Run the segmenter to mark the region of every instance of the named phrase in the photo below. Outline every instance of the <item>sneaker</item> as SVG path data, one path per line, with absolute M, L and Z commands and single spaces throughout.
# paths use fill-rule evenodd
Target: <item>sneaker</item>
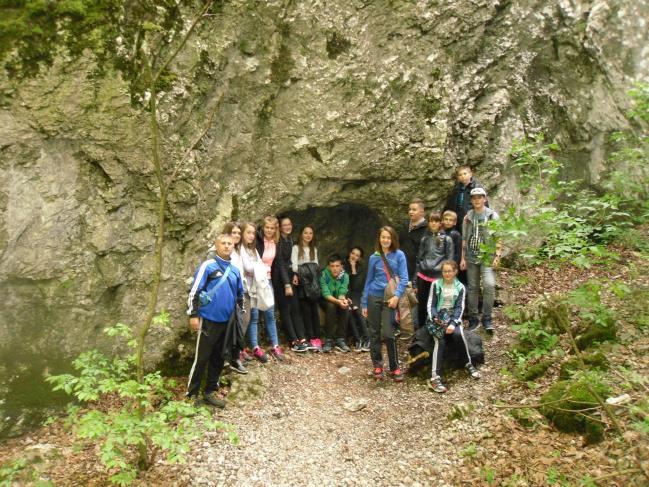
M 403 382 L 404 380 L 404 376 L 402 372 L 399 368 L 396 369 L 392 371 L 391 370 L 391 374 L 393 381 L 398 382 Z
M 362 348 L 362 344 L 364 343 L 360 340 L 356 340 L 358 341 L 355 341 L 354 350 L 355 352 L 359 353 L 363 351 Z
M 270 353 L 276 360 L 281 361 L 279 362 L 284 361 L 285 357 L 281 348 L 279 345 L 276 346 L 270 349 Z
M 378 380 L 382 380 L 384 377 L 383 367 L 375 367 L 373 371 L 373 377 Z
M 254 348 L 253 352 L 253 356 L 257 358 L 260 362 L 264 364 L 268 362 L 268 357 L 261 348 L 261 347 L 258 346 Z
M 225 401 L 218 396 L 218 395 L 215 391 L 204 395 L 204 399 L 207 404 L 217 408 L 224 409 L 226 405 Z
M 470 376 L 471 378 L 476 379 L 476 380 L 480 378 L 480 373 L 475 366 L 474 366 L 470 363 L 465 364 L 465 369 Z
M 326 339 L 323 347 L 322 348 L 322 352 L 327 353 L 331 352 L 333 348 L 334 344 L 333 345 L 333 340 L 329 339 Z
M 248 373 L 246 369 L 243 365 L 240 360 L 235 360 L 231 362 L 230 361 L 229 368 L 232 370 L 240 374 L 244 375 Z
M 424 350 L 418 354 L 409 358 L 407 362 L 410 366 L 420 361 L 420 360 L 424 360 L 430 357 L 430 353 L 429 352 Z
M 322 343 L 320 339 L 319 338 L 315 338 L 310 340 L 309 345 L 310 349 L 316 352 L 322 352 Z
M 370 339 L 363 341 L 362 348 L 361 348 L 363 352 L 369 352 L 370 350 Z
M 439 393 L 443 393 L 447 392 L 447 388 L 445 386 L 442 382 L 440 376 L 436 376 L 432 378 L 431 379 L 429 383 L 429 388 L 435 392 Z
M 305 341 L 306 347 L 307 345 L 307 350 L 312 351 L 316 351 L 318 350 L 316 346 L 315 339 L 313 339 Z
M 294 341 L 291 350 L 297 353 L 303 353 L 308 351 L 308 348 L 304 340 L 300 341 Z
M 483 324 L 482 325 L 484 329 L 489 335 L 493 335 L 495 331 L 495 329 L 492 322 L 489 320 L 483 320 Z
M 253 357 L 249 354 L 248 350 L 245 349 L 241 351 L 239 355 L 239 358 L 241 362 L 249 362 L 253 360 Z
M 342 338 L 338 338 L 335 342 L 335 348 L 340 351 L 345 353 L 351 351 L 350 349 Z
M 204 404 L 202 399 L 197 395 L 195 396 L 186 396 L 186 401 L 191 404 L 194 406 L 192 407 L 198 408 L 202 407 Z

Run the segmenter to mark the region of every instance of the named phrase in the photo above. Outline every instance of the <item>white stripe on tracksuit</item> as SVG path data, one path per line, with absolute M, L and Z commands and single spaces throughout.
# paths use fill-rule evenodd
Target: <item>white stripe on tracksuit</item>
M 203 275 L 207 266 L 211 263 L 216 261 L 214 259 L 210 259 L 203 262 L 200 267 L 197 273 L 190 291 L 188 299 L 188 307 L 187 314 L 190 315 L 193 313 L 193 300 L 199 284 L 202 280 Z
M 200 322 L 198 331 L 197 336 L 195 354 L 195 359 L 191 368 L 187 385 L 188 390 L 195 370 L 198 357 L 200 341 L 200 338 L 202 334 L 202 318 L 199 317 Z

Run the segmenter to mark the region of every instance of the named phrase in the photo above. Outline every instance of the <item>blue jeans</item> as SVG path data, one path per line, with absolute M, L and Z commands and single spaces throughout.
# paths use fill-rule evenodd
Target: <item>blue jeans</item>
M 493 268 L 482 263 L 475 264 L 467 261 L 467 278 L 468 286 L 467 301 L 469 317 L 469 321 L 475 323 L 479 321 L 478 306 L 479 296 L 481 281 L 483 290 L 482 318 L 483 323 L 487 322 L 490 323 L 492 319 L 492 311 L 495 298 L 495 273 Z
M 274 311 L 274 306 L 264 311 L 263 310 L 267 334 L 273 348 L 279 344 L 275 318 Z M 250 320 L 247 332 L 251 348 L 253 349 L 258 346 L 258 332 L 259 310 L 256 308 L 252 308 L 250 312 Z

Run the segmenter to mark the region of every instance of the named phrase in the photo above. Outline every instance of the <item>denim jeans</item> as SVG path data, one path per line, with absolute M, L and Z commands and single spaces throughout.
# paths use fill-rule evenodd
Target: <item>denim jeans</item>
M 495 273 L 493 268 L 482 263 L 475 264 L 467 261 L 467 274 L 468 288 L 467 299 L 469 318 L 470 323 L 479 321 L 478 306 L 480 287 L 482 281 L 483 294 L 482 317 L 482 323 L 491 322 L 492 316 L 492 311 L 495 298 Z
M 272 346 L 276 346 L 279 344 L 275 318 L 274 311 L 274 306 L 264 311 L 263 310 L 267 334 Z M 250 345 L 252 349 L 258 346 L 258 330 L 259 310 L 253 307 L 250 311 L 250 320 L 247 332 Z

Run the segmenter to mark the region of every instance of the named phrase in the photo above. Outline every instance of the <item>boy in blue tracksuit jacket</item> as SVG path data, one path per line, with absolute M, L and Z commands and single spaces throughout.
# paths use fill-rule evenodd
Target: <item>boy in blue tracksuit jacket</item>
M 198 395 L 203 374 L 206 366 L 208 370 L 204 399 L 209 404 L 221 408 L 226 405 L 216 394 L 219 384 L 219 378 L 224 364 L 223 353 L 224 343 L 228 321 L 235 311 L 235 305 L 243 305 L 243 291 L 242 280 L 238 269 L 230 262 L 230 256 L 234 246 L 230 235 L 222 234 L 217 237 L 215 242 L 216 254 L 214 258 L 204 261 L 196 271 L 188 299 L 189 324 L 192 330 L 198 332 L 194 362 L 189 376 L 187 396 L 195 399 Z
M 432 372 L 430 386 L 435 392 L 442 393 L 447 390 L 441 379 L 441 373 L 446 345 L 449 340 L 455 342 L 458 348 L 466 352 L 466 363 L 465 368 L 472 378 L 477 379 L 481 376 L 472 363 L 462 324 L 462 315 L 464 310 L 465 296 L 465 287 L 457 278 L 458 267 L 456 261 L 446 260 L 441 264 L 442 278 L 435 281 L 431 288 L 427 305 L 428 315 L 427 327 L 433 338 L 434 344 L 431 367 Z

